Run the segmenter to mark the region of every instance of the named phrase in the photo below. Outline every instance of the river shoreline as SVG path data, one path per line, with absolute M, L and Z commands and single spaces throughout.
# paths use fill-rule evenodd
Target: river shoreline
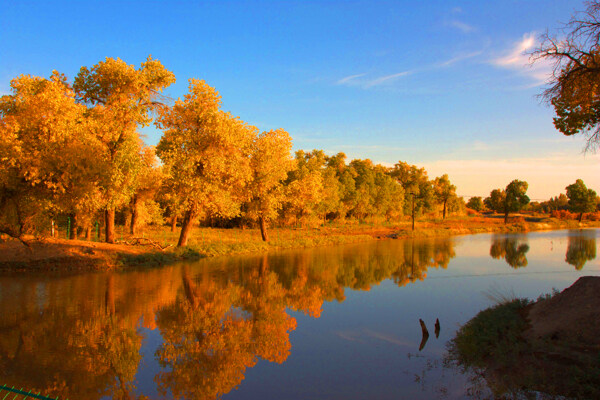
M 515 394 L 542 393 L 553 397 L 585 399 L 597 398 L 600 394 L 600 365 L 598 361 L 600 346 L 600 326 L 596 323 L 600 315 L 600 298 L 597 294 L 600 289 L 600 276 L 583 276 L 565 290 L 541 296 L 534 302 L 528 299 L 512 299 L 483 310 L 459 329 L 449 346 L 449 361 L 471 372 L 491 389 L 495 397 L 502 398 L 508 393 Z
M 552 218 L 527 218 L 518 217 L 506 224 L 499 218 L 478 216 L 457 219 L 421 221 L 413 232 L 409 222 L 388 226 L 373 224 L 349 224 L 332 227 L 274 230 L 270 242 L 262 242 L 251 231 L 238 229 L 214 230 L 220 241 L 205 239 L 205 231 L 199 232 L 196 242 L 184 249 L 165 244 L 163 247 L 158 239 L 165 234 L 163 230 L 157 230 L 144 239 L 126 238 L 112 244 L 95 241 L 73 240 L 50 238 L 28 238 L 29 248 L 17 240 L 6 240 L 0 243 L 0 272 L 46 272 L 50 271 L 77 272 L 126 269 L 131 267 L 158 266 L 186 260 L 190 261 L 208 257 L 275 251 L 285 249 L 306 248 L 385 239 L 430 238 L 486 233 L 517 233 L 533 231 L 594 228 L 600 227 L 600 221 L 584 221 L 560 220 Z

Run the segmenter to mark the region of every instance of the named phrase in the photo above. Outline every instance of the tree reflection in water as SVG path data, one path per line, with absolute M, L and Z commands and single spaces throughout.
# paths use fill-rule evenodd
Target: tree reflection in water
M 296 321 L 286 309 L 298 311 L 315 318 L 320 317 L 324 301 L 344 301 L 346 288 L 365 291 L 389 278 L 400 287 L 426 278 L 428 268 L 446 268 L 455 254 L 453 241 L 449 239 L 427 239 L 402 242 L 338 247 L 320 251 L 293 252 L 288 254 L 234 259 L 213 260 L 202 265 L 168 267 L 127 273 L 90 274 L 56 279 L 23 278 L 18 280 L 0 278 L 0 374 L 8 384 L 35 390 L 54 396 L 73 398 L 98 399 L 107 396 L 117 399 L 141 399 L 135 380 L 141 361 L 141 348 L 144 335 L 140 325 L 148 329 L 158 328 L 163 341 L 155 352 L 155 358 L 162 368 L 153 379 L 160 394 L 189 399 L 216 398 L 234 389 L 243 381 L 246 369 L 255 365 L 261 359 L 282 364 L 291 352 L 290 334 L 296 327 Z M 148 382 L 143 382 L 142 391 L 148 389 Z
M 213 280 L 192 281 L 188 267 L 183 270 L 184 296 L 179 296 L 174 304 L 158 311 L 157 323 L 164 341 L 156 353 L 162 367 L 168 367 L 155 378 L 163 395 L 169 388 L 175 397 L 192 399 L 217 398 L 238 386 L 244 378 L 245 369 L 254 366 L 259 358 L 281 363 L 286 359 L 290 352 L 289 332 L 295 328 L 296 320 L 285 313 L 285 294 L 275 275 L 269 270 L 266 255 L 259 268 L 254 270 L 247 279 L 245 287 L 230 282 L 220 285 Z
M 73 313 L 72 307 L 62 304 L 63 307 L 52 307 L 38 314 L 31 313 L 30 305 L 21 310 L 23 315 L 2 314 L 2 327 L 0 337 L 0 374 L 10 386 L 25 387 L 35 393 L 42 392 L 48 395 L 64 397 L 66 392 L 70 398 L 91 398 L 90 394 L 96 394 L 95 399 L 109 394 L 115 399 L 135 399 L 131 394 L 135 387 L 133 380 L 139 364 L 142 337 L 132 325 L 115 314 L 115 297 L 114 276 L 110 273 L 104 280 L 104 298 L 98 302 L 98 308 L 87 314 L 85 319 Z
M 581 270 L 587 261 L 595 260 L 596 256 L 596 236 L 588 235 L 584 232 L 579 232 L 579 234 L 572 236 L 568 236 L 568 244 L 565 261 L 569 264 L 574 266 L 577 270 Z
M 528 262 L 526 254 L 529 250 L 529 246 L 525 241 L 527 240 L 522 236 L 512 236 L 498 235 L 492 237 L 492 244 L 490 248 L 490 256 L 495 259 L 504 258 L 507 263 L 513 268 L 518 268 L 527 266 Z

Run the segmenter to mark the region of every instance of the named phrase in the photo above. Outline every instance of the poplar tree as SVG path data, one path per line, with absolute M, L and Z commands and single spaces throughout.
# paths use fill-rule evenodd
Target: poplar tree
M 445 219 L 448 202 L 456 197 L 456 186 L 451 184 L 448 176 L 449 175 L 445 174 L 440 177 L 435 178 L 433 186 L 434 188 L 434 194 L 435 198 L 438 203 L 442 204 L 443 208 L 443 219 Z
M 162 106 L 160 101 L 162 90 L 175 82 L 175 75 L 150 56 L 136 69 L 133 65 L 129 65 L 120 59 L 107 58 L 91 68 L 82 67 L 75 79 L 73 86 L 78 100 L 89 108 L 87 114 L 91 131 L 102 144 L 102 150 L 95 156 L 109 165 L 101 185 L 105 218 L 105 241 L 113 244 L 115 240 L 114 220 L 116 208 L 129 202 L 136 189 L 137 175 L 141 168 L 141 141 L 136 128 L 149 125 L 152 120 L 152 113 Z
M 581 179 L 577 179 L 575 183 L 566 187 L 566 193 L 568 200 L 568 207 L 570 212 L 579 213 L 578 221 L 581 222 L 584 213 L 595 211 L 597 202 L 596 199 L 596 193 L 593 189 L 588 189 Z
M 19 238 L 33 231 L 37 224 L 49 222 L 44 220 L 45 214 L 63 212 L 73 215 L 82 210 L 96 210 L 97 176 L 103 168 L 102 162 L 96 162 L 88 156 L 98 150 L 97 141 L 89 133 L 83 114 L 85 107 L 76 104 L 73 92 L 64 76 L 55 71 L 49 79 L 23 75 L 11 81 L 12 94 L 3 96 L 0 100 L 0 232 Z
M 259 222 L 262 237 L 263 241 L 268 241 L 267 226 L 268 222 L 276 218 L 278 211 L 282 206 L 285 195 L 283 184 L 289 173 L 295 166 L 295 161 L 291 155 L 292 141 L 288 133 L 283 128 L 262 133 L 253 140 L 250 162 L 252 173 L 252 178 L 249 185 L 249 191 L 251 199 L 248 205 L 247 216 L 251 219 Z
M 524 181 L 517 180 L 515 179 L 508 184 L 505 190 L 504 207 L 504 211 L 505 215 L 504 219 L 505 225 L 508 221 L 509 212 L 516 212 L 520 211 L 522 207 L 528 204 L 530 200 L 526 193 L 528 187 L 528 183 Z
M 252 178 L 249 155 L 252 142 L 257 132 L 256 128 L 221 110 L 221 98 L 217 91 L 202 80 L 189 79 L 189 92 L 171 107 L 161 109 L 156 123 L 164 132 L 156 151 L 164 166 L 166 185 L 179 199 L 178 203 L 185 211 L 178 247 L 187 245 L 193 224 L 202 211 L 208 214 L 228 218 L 240 215 L 240 203 L 248 197 L 244 189 Z

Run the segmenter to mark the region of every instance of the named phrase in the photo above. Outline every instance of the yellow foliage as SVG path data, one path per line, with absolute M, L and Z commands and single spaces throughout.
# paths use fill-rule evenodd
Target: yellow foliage
M 189 92 L 183 99 L 177 100 L 173 107 L 160 109 L 157 125 L 165 131 L 157 148 L 157 153 L 163 162 L 168 181 L 167 185 L 173 193 L 180 197 L 183 207 L 187 210 L 193 210 L 196 216 L 201 208 L 214 215 L 232 217 L 239 213 L 240 202 L 246 195 L 243 189 L 251 178 L 250 164 L 248 156 L 252 140 L 256 133 L 256 128 L 219 109 L 221 102 L 218 92 L 201 80 L 190 79 Z

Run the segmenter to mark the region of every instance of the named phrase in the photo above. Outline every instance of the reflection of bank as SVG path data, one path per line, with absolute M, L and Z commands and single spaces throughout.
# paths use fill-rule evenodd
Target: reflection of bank
M 490 248 L 490 256 L 495 259 L 504 258 L 508 265 L 514 268 L 518 268 L 527 266 L 528 262 L 526 254 L 529 250 L 529 246 L 526 242 L 525 237 L 521 235 L 515 236 L 494 235 L 492 238 L 492 244 Z
M 115 399 L 140 398 L 141 392 L 155 388 L 176 398 L 216 398 L 230 391 L 242 382 L 247 371 L 260 359 L 283 363 L 292 350 L 289 336 L 296 326 L 296 321 L 289 313 L 290 309 L 318 319 L 325 301 L 345 301 L 344 290 L 367 290 L 387 279 L 393 279 L 400 286 L 425 279 L 428 268 L 446 268 L 455 255 L 453 240 L 446 238 L 431 238 L 409 241 L 389 241 L 367 245 L 361 244 L 253 257 L 226 258 L 196 263 L 187 267 L 181 265 L 121 273 L 101 273 L 49 279 L 45 276 L 14 279 L 0 279 L 0 376 L 11 385 L 30 388 L 62 398 L 99 399 L 107 395 Z M 135 378 L 140 366 L 142 353 L 151 356 L 143 362 L 158 363 L 155 379 L 136 383 Z M 161 342 L 154 353 L 142 351 L 145 333 L 141 328 L 160 332 Z
M 596 238 L 585 231 L 581 231 L 576 235 L 568 237 L 568 248 L 567 248 L 565 261 L 574 266 L 577 270 L 581 270 L 587 261 L 590 261 L 596 258 Z

